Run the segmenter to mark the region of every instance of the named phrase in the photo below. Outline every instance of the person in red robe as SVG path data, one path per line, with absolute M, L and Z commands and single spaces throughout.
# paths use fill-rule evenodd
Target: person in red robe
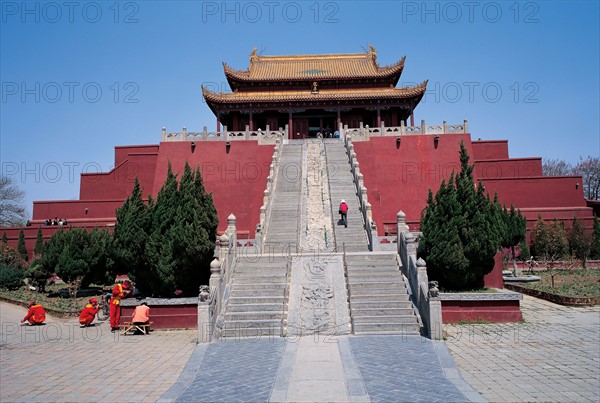
M 85 326 L 90 326 L 94 319 L 99 309 L 98 302 L 96 298 L 91 298 L 88 303 L 81 312 L 79 318 L 80 325 Z
M 28 321 L 30 325 L 38 325 L 42 324 L 45 320 L 46 316 L 45 310 L 41 304 L 37 304 L 33 301 L 29 301 L 29 309 L 27 314 L 21 321 L 21 323 Z
M 131 283 L 129 280 L 125 280 L 122 284 L 116 283 L 112 291 L 112 296 L 110 302 L 110 321 L 111 331 L 114 332 L 119 329 L 119 324 L 121 312 L 120 301 L 131 293 L 133 288 Z

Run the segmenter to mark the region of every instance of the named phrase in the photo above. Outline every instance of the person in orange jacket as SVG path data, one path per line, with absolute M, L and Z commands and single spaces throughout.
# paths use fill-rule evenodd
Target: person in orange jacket
M 112 332 L 119 330 L 119 325 L 120 317 L 121 313 L 120 300 L 126 297 L 131 293 L 133 288 L 131 283 L 129 280 L 125 280 L 122 284 L 118 283 L 115 285 L 112 291 L 112 296 L 110 302 L 110 324 Z
M 28 321 L 30 325 L 38 325 L 42 324 L 45 320 L 46 316 L 45 310 L 41 304 L 37 304 L 33 301 L 29 301 L 29 309 L 27 314 L 21 321 L 21 323 Z
M 80 325 L 83 327 L 86 326 L 90 326 L 94 319 L 99 309 L 98 302 L 96 298 L 91 298 L 88 303 L 81 312 L 79 318 Z

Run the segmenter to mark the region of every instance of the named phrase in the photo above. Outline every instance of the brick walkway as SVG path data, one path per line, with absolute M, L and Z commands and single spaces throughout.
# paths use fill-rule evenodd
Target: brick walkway
M 156 401 L 178 378 L 195 347 L 196 332 L 191 330 L 173 331 L 157 331 L 147 336 L 122 336 L 117 333 L 111 333 L 107 322 L 94 327 L 80 329 L 77 318 L 59 319 L 48 316 L 45 326 L 21 326 L 20 321 L 27 311 L 23 308 L 0 302 L 0 402 L 26 401 L 45 402 Z
M 524 323 L 511 324 L 446 325 L 445 329 L 448 333 L 446 344 L 465 379 L 489 401 L 582 401 L 600 402 L 600 307 L 566 307 L 525 295 L 522 304 Z
M 28 327 L 18 325 L 26 309 L 0 302 L 0 401 L 189 401 L 194 400 L 217 401 L 315 401 L 315 395 L 329 401 L 440 400 L 482 400 L 481 396 L 470 388 L 469 383 L 489 401 L 600 401 L 600 307 L 586 308 L 565 307 L 525 296 L 522 305 L 525 322 L 517 324 L 446 325 L 447 343 L 436 343 L 413 336 L 342 336 L 317 340 L 313 338 L 242 340 L 229 339 L 195 347 L 196 331 L 157 331 L 148 336 L 121 336 L 110 333 L 106 322 L 95 328 L 80 329 L 75 318 L 66 320 L 49 318 L 46 327 Z M 333 370 L 322 380 L 325 367 Z M 454 365 L 450 352 L 460 371 Z

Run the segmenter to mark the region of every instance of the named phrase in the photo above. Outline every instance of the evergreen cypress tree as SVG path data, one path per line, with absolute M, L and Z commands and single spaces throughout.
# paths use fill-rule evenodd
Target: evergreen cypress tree
M 590 257 L 591 255 L 591 259 L 600 259 L 600 224 L 597 216 L 595 215 L 594 214 L 593 232 L 593 236 L 592 247 Z
M 495 255 L 499 248 L 504 230 L 504 226 L 498 206 L 489 200 L 481 183 L 476 187 L 473 178 L 473 165 L 468 165 L 469 157 L 465 146 L 461 141 L 460 152 L 461 170 L 456 177 L 452 173 L 447 184 L 444 180 L 434 198 L 430 190 L 427 206 L 422 213 L 421 228 L 423 235 L 419 245 L 419 254 L 427 260 L 428 273 L 431 278 L 440 281 L 441 286 L 448 289 L 464 289 L 482 287 L 483 277 L 493 269 Z
M 4 243 L 8 243 L 8 240 L 6 232 L 5 231 L 3 232 L 2 241 Z
M 206 194 L 199 168 L 193 173 L 187 161 L 184 170 L 179 187 L 179 203 L 177 207 L 175 226 L 173 233 L 176 238 L 175 246 L 175 255 L 178 261 L 176 273 L 176 281 L 177 287 L 187 294 L 197 293 L 200 284 L 206 284 L 210 276 L 210 263 L 212 259 L 216 237 L 216 229 L 218 221 L 211 195 Z
M 26 246 L 24 232 L 22 228 L 19 233 L 18 243 L 17 247 L 17 251 L 23 260 L 28 261 L 28 256 Z
M 177 261 L 175 255 L 175 245 L 177 237 L 175 233 L 176 214 L 179 201 L 177 177 L 173 174 L 170 162 L 169 161 L 167 177 L 157 196 L 156 202 L 149 209 L 151 220 L 150 230 L 146 248 L 147 263 L 149 268 L 148 275 L 148 288 L 154 294 L 161 296 L 172 296 L 176 288 L 175 273 L 177 266 Z
M 43 235 L 41 227 L 38 227 L 38 228 L 34 250 L 34 255 L 38 256 L 41 255 L 43 246 Z
M 505 248 L 510 248 L 513 260 L 513 265 L 514 275 L 517 276 L 516 251 L 515 246 L 519 245 L 525 240 L 526 234 L 526 220 L 521 214 L 520 210 L 515 210 L 514 206 L 511 203 L 510 210 L 507 210 L 506 205 L 503 209 L 502 217 L 504 221 L 504 226 L 505 230 L 501 245 Z
M 131 194 L 124 203 L 116 212 L 117 223 L 116 223 L 113 235 L 113 243 L 115 264 L 114 268 L 115 274 L 122 274 L 126 273 L 130 274 L 135 281 L 138 288 L 142 289 L 147 288 L 149 280 L 149 268 L 145 257 L 146 249 L 146 245 L 149 236 L 151 220 L 149 209 L 152 204 L 151 199 L 148 206 L 142 201 L 142 191 L 137 176 Z
M 569 237 L 569 248 L 571 255 L 582 261 L 582 266 L 585 267 L 586 265 L 586 261 L 589 257 L 592 245 L 592 241 L 588 235 L 586 234 L 582 224 L 576 217 L 574 217 L 572 226 Z

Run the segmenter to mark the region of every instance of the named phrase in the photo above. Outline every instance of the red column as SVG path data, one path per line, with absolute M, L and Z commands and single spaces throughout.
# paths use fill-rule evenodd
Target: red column
M 410 121 L 410 126 L 414 126 L 414 112 L 415 111 L 411 110 Z
M 252 131 L 254 130 L 253 125 L 253 114 L 251 110 L 249 113 L 249 130 Z
M 337 109 L 337 125 L 336 130 L 339 130 L 341 133 L 340 125 L 341 127 L 341 114 L 339 106 Z
M 217 119 L 216 124 L 216 131 L 219 132 L 220 132 L 221 128 L 220 121 L 220 113 L 217 113 L 216 118 Z
M 377 127 L 381 127 L 381 119 L 380 106 L 377 106 Z
M 294 139 L 293 132 L 294 134 L 293 127 L 292 111 L 290 108 L 288 116 L 288 132 L 289 130 L 288 137 L 290 139 Z

